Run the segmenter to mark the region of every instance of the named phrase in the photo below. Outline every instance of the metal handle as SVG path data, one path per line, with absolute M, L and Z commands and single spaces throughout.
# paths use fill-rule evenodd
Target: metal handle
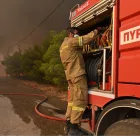
M 106 78 L 106 49 L 104 49 L 103 52 L 103 90 L 105 90 Z

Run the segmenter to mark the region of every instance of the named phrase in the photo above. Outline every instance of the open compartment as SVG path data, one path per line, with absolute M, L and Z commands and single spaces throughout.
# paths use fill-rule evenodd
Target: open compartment
M 106 3 L 105 7 L 100 8 L 96 8 L 96 12 L 93 13 L 88 15 L 88 12 L 87 14 L 83 13 L 83 15 L 81 15 L 73 20 L 72 22 L 73 26 L 75 22 L 75 27 L 78 27 L 80 30 L 80 35 L 84 35 L 94 30 L 94 29 L 98 29 L 99 31 L 99 35 L 95 37 L 95 39 L 87 45 L 83 47 L 83 53 L 85 61 L 86 67 L 87 77 L 88 81 L 88 85 L 90 89 L 108 91 L 112 91 L 111 87 L 112 67 L 112 52 L 113 32 L 113 6 L 108 6 Z M 95 5 L 96 7 L 101 4 L 99 3 Z M 109 3 L 110 5 L 112 4 L 110 3 Z M 92 19 L 91 17 L 92 14 Z M 81 18 L 81 22 L 80 20 Z

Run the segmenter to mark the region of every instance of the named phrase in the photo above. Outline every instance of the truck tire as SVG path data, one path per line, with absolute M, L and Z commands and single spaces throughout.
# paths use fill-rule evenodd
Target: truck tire
M 140 136 L 140 119 L 135 119 L 136 118 L 132 119 L 127 119 L 119 121 L 113 124 L 106 130 L 105 135 L 106 136 Z

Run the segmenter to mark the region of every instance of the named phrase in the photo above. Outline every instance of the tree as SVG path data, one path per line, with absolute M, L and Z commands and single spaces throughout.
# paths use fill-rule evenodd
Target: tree
M 4 60 L 3 62 L 2 60 L 2 63 L 5 67 L 6 65 L 6 73 L 13 76 L 20 76 L 20 75 L 23 71 L 21 65 L 21 60 L 22 56 L 21 52 L 16 52 L 11 56 L 7 56 Z
M 30 79 L 33 80 L 42 81 L 43 76 L 44 76 L 42 72 L 41 73 L 40 68 L 43 62 L 42 56 L 43 56 L 46 50 L 44 47 L 44 46 L 33 45 L 35 46 L 33 48 L 29 48 L 29 49 L 25 51 L 22 57 L 21 64 L 22 64 L 22 68 L 24 72 L 24 76 L 25 76 Z
M 43 59 L 46 62 L 44 63 L 43 63 L 40 69 L 45 75 L 44 79 L 47 81 L 48 81 L 53 84 L 60 86 L 65 86 L 66 84 L 66 80 L 64 72 L 64 69 L 60 59 L 59 49 L 63 40 L 66 35 L 65 31 L 63 31 L 59 33 L 54 33 L 53 31 L 53 37 L 50 43 L 50 46 L 44 56 Z
M 5 65 L 7 74 L 14 76 L 20 76 L 21 74 L 28 79 L 33 80 L 39 81 L 39 82 L 44 80 L 49 83 L 59 86 L 65 86 L 67 82 L 66 81 L 65 75 L 64 73 L 64 69 L 60 59 L 59 49 L 63 40 L 66 35 L 65 31 L 62 31 L 58 33 L 54 31 L 51 31 L 50 34 L 40 46 L 39 45 L 35 45 L 31 48 L 29 48 L 25 51 L 21 53 L 22 52 L 17 52 L 15 53 L 11 56 L 6 57 L 2 64 Z

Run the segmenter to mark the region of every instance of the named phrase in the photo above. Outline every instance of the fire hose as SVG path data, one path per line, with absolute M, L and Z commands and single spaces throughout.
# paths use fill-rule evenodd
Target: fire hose
M 39 107 L 45 102 L 48 100 L 48 96 L 47 98 L 44 94 L 31 94 L 17 93 L 0 93 L 0 95 L 4 95 L 2 96 L 6 95 L 10 95 L 14 96 L 12 95 L 23 96 L 31 96 L 42 97 L 45 99 L 43 100 L 39 103 L 36 105 L 34 109 L 37 114 L 42 117 L 47 119 L 52 120 L 64 122 L 66 122 L 66 120 L 62 118 L 60 118 L 49 116 L 44 114 L 39 111 Z M 80 122 L 85 123 L 87 123 L 88 122 L 91 128 L 91 124 L 90 120 L 83 120 Z

